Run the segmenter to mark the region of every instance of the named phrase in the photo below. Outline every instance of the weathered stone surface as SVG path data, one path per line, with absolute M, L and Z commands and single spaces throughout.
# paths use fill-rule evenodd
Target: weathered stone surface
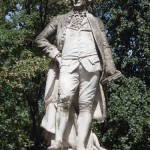
M 36 38 L 37 46 L 47 53 L 52 60 L 51 66 L 50 66 L 47 79 L 45 94 L 45 102 L 44 106 L 45 114 L 41 125 L 47 132 L 47 139 L 51 145 L 47 150 L 57 150 L 61 149 L 72 150 L 105 150 L 100 145 L 96 135 L 92 132 L 90 127 L 93 118 L 101 120 L 103 122 L 106 117 L 106 110 L 104 86 L 102 84 L 107 84 L 109 81 L 117 79 L 121 74 L 116 68 L 112 57 L 111 50 L 106 38 L 103 22 L 100 19 L 96 18 L 86 10 L 87 0 L 71 0 L 73 7 L 72 11 L 64 15 L 55 17 Z M 55 34 L 53 33 L 56 33 L 57 46 L 52 44 L 47 39 Z

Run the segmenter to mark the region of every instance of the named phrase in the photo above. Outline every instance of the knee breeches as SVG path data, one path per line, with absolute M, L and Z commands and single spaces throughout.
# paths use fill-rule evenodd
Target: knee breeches
M 99 80 L 100 72 L 98 71 L 94 72 L 90 72 L 86 71 L 82 65 L 79 65 L 79 67 L 71 73 L 69 73 L 68 69 L 66 66 L 62 66 L 60 70 L 59 83 L 59 105 L 68 110 L 75 94 L 77 89 L 78 87 L 79 89 L 78 101 L 79 107 L 79 111 L 92 111 L 93 102 L 95 97 L 96 92 Z

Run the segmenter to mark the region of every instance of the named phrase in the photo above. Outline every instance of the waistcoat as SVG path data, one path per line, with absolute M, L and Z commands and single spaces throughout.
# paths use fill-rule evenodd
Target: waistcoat
M 89 56 L 93 55 L 97 55 L 97 53 L 95 45 L 93 36 L 92 31 L 90 27 L 90 25 L 86 17 L 85 17 L 80 27 L 76 29 L 72 28 L 70 24 L 68 26 L 66 32 L 65 41 L 64 46 L 62 52 L 62 57 L 65 58 L 80 58 Z
M 85 16 L 84 18 L 81 25 L 77 28 L 72 27 L 71 23 L 67 26 L 64 46 L 62 52 L 62 65 L 68 66 L 70 71 L 71 72 L 75 70 L 79 65 L 80 63 L 87 71 L 92 72 L 94 72 L 100 70 L 101 70 L 100 61 L 98 56 L 97 53 L 95 44 L 91 28 L 87 18 Z

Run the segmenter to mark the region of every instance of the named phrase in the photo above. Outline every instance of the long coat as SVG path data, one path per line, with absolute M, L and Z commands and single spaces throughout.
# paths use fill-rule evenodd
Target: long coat
M 52 133 L 55 133 L 55 119 L 57 103 L 58 95 L 59 70 L 59 69 L 55 60 L 55 57 L 62 51 L 65 38 L 64 35 L 65 30 L 68 23 L 71 19 L 72 14 L 73 16 L 73 11 L 70 12 L 64 15 L 58 16 L 52 19 L 52 20 L 45 28 L 37 37 L 35 41 L 36 42 L 38 47 L 42 48 L 43 51 L 48 54 L 48 55 L 52 60 L 52 62 L 50 66 L 48 74 L 47 79 L 45 94 L 44 111 L 45 109 L 46 113 L 42 121 L 42 126 L 48 131 Z M 97 52 L 99 56 L 101 65 L 102 67 L 102 74 L 99 82 L 99 86 L 97 92 L 97 93 L 93 107 L 94 113 L 93 118 L 98 119 L 102 121 L 104 121 L 106 117 L 106 105 L 105 98 L 104 85 L 102 86 L 101 82 L 107 77 L 108 77 L 113 74 L 116 70 L 116 69 L 112 56 L 111 50 L 106 38 L 104 26 L 102 21 L 91 14 L 87 12 L 87 18 L 91 27 L 91 28 L 95 42 L 97 48 Z M 56 35 L 56 40 L 57 44 L 55 45 L 51 44 L 48 40 L 49 36 L 50 37 L 54 35 Z

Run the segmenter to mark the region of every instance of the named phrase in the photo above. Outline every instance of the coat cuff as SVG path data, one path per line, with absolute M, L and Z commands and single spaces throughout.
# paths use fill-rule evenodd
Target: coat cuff
M 56 49 L 58 48 L 52 48 L 49 53 L 48 56 L 53 59 L 55 59 L 58 54 L 61 53 Z

